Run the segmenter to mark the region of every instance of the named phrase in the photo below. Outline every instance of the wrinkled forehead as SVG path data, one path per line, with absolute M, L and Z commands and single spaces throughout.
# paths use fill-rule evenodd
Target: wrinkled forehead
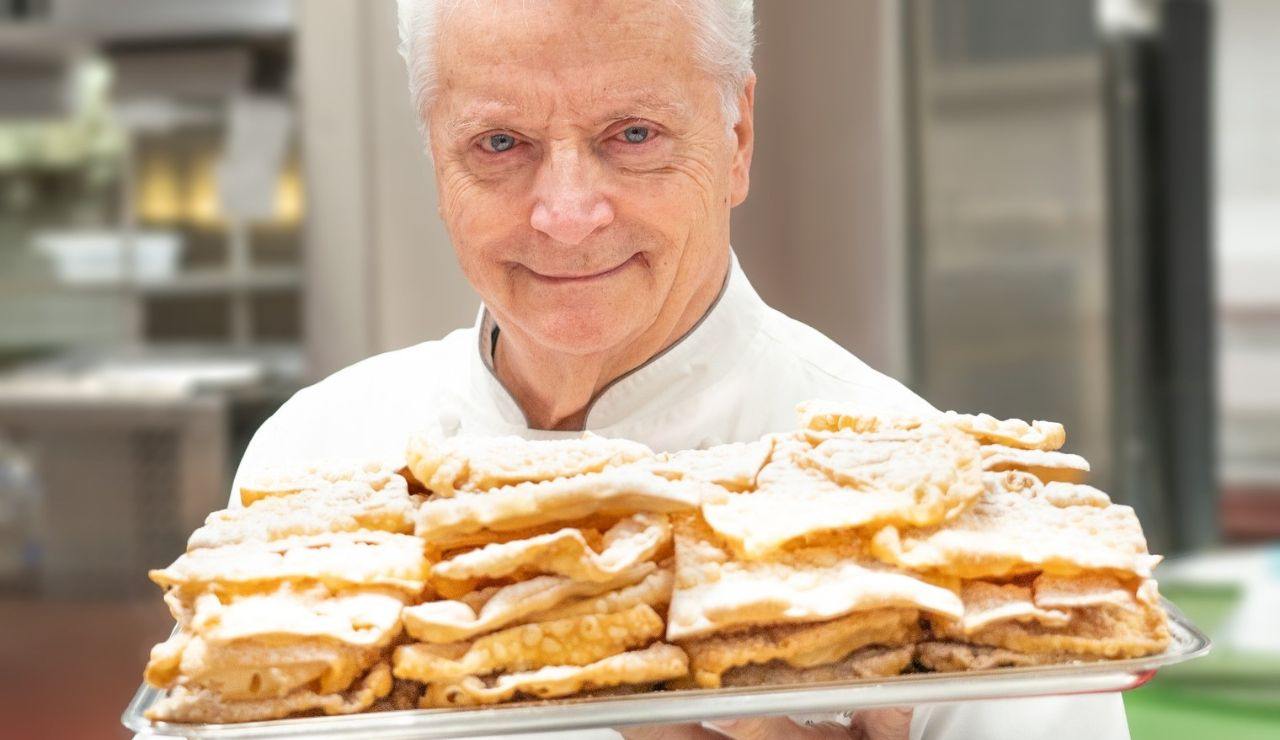
M 547 119 L 553 116 L 580 121 L 626 115 L 680 117 L 692 114 L 706 90 L 715 84 L 695 63 L 692 24 L 675 2 L 585 2 L 573 0 L 487 0 L 481 3 L 464 3 L 440 19 L 436 50 L 438 82 L 437 113 L 445 127 L 455 134 L 457 128 L 482 119 L 518 115 Z

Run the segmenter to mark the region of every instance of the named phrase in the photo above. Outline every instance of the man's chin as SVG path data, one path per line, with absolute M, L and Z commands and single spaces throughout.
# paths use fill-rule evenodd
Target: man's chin
M 598 314 L 587 316 L 579 314 L 562 318 L 549 317 L 537 323 L 536 327 L 530 327 L 532 338 L 544 348 L 561 354 L 583 356 L 608 352 L 626 343 L 633 334 L 631 326 L 635 316 L 615 317 Z

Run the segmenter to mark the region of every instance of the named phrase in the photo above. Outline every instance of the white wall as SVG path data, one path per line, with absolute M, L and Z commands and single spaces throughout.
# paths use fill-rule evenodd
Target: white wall
M 809 0 L 800 4 L 760 0 L 756 3 L 758 24 L 756 126 L 757 137 L 750 196 L 734 213 L 731 239 L 754 285 L 771 305 L 819 329 L 878 369 L 905 379 L 907 357 L 902 186 L 903 169 L 899 13 L 896 0 Z
M 472 323 L 479 301 L 463 278 L 437 212 L 434 178 L 411 115 L 404 67 L 396 51 L 395 9 L 393 0 L 298 0 L 299 89 L 309 201 L 307 232 L 307 342 L 311 376 L 320 377 L 370 354 L 444 336 L 449 330 Z
M 1273 0 L 1217 0 L 1214 120 L 1216 195 L 1216 282 L 1220 326 L 1219 349 L 1219 398 L 1222 410 L 1221 451 L 1224 479 L 1229 483 L 1268 485 L 1280 489 L 1280 382 L 1280 270 L 1280 97 L 1277 93 L 1276 70 L 1280 68 L 1280 47 L 1276 41 L 1276 29 L 1280 27 L 1280 3 Z

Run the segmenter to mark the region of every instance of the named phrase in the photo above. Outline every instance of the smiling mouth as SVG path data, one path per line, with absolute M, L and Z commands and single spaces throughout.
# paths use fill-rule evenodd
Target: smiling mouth
M 590 281 L 608 277 L 614 275 L 633 262 L 639 257 L 639 253 L 633 255 L 623 262 L 614 267 L 600 272 L 585 274 L 569 274 L 559 275 L 539 273 L 531 268 L 527 268 L 534 275 L 543 280 L 559 283 L 574 283 Z

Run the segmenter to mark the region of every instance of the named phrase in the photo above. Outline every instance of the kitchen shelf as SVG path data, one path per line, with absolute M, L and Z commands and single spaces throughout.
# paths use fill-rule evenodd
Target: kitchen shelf
M 300 269 L 289 267 L 258 269 L 251 272 L 239 274 L 221 270 L 193 271 L 176 276 L 168 280 L 137 283 L 136 289 L 147 294 L 189 294 L 299 288 L 302 283 L 302 274 Z
M 40 280 L 22 279 L 10 281 L 0 279 L 0 290 L 18 293 L 39 293 L 55 291 L 82 292 L 135 292 L 148 295 L 200 294 L 300 288 L 303 280 L 302 269 L 294 267 L 257 268 L 248 273 L 236 274 L 228 270 L 214 269 L 188 271 L 164 280 L 80 282 L 62 281 L 52 278 Z

